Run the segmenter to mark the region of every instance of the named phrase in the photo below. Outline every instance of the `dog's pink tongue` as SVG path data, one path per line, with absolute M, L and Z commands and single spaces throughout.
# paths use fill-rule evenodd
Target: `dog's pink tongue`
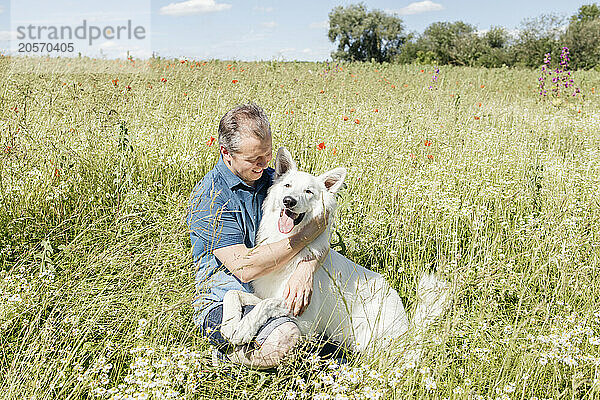
M 280 232 L 284 234 L 288 233 L 293 229 L 294 225 L 294 220 L 290 217 L 284 212 L 282 212 L 278 221 L 278 227 Z

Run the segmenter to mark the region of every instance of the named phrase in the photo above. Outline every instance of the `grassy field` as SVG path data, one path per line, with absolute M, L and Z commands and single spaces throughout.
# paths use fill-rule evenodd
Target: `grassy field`
M 148 64 L 96 60 L 93 72 L 85 73 L 89 60 L 54 60 L 38 73 L 20 73 L 9 58 L 0 58 L 0 398 L 222 398 L 253 399 L 281 398 L 600 399 L 600 117 L 600 72 L 574 72 L 580 95 L 540 96 L 537 90 L 539 71 L 444 67 L 435 75 L 433 66 L 358 64 L 207 62 L 154 60 Z M 191 188 L 218 160 L 217 125 L 222 115 L 233 106 L 251 100 L 266 109 L 274 134 L 274 147 L 287 146 L 303 170 L 317 173 L 341 165 L 350 170 L 335 221 L 347 257 L 384 274 L 410 306 L 414 305 L 416 280 L 424 270 L 434 267 L 452 284 L 452 302 L 449 311 L 431 333 L 421 365 L 403 370 L 386 354 L 338 368 L 298 350 L 272 374 L 239 367 L 211 367 L 209 347 L 192 323 L 193 271 L 185 216 Z

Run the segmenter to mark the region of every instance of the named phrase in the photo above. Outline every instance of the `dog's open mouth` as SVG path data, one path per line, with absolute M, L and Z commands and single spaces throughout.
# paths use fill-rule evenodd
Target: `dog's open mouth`
M 303 220 L 305 213 L 297 214 L 288 209 L 282 209 L 280 213 L 280 217 L 278 221 L 278 227 L 280 232 L 284 234 L 291 232 L 295 225 L 297 225 Z

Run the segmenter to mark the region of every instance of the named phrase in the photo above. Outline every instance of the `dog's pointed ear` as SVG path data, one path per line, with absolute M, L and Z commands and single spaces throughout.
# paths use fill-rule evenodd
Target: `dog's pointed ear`
M 291 155 L 289 151 L 284 147 L 280 147 L 277 152 L 275 163 L 275 177 L 279 177 L 281 176 L 290 170 L 296 170 L 297 168 L 296 164 Z
M 322 174 L 317 178 L 322 181 L 328 191 L 335 194 L 341 189 L 345 179 L 347 172 L 346 168 L 339 167 Z

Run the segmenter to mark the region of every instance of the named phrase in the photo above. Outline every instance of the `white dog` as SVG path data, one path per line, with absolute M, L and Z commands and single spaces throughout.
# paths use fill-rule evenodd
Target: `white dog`
M 237 291 L 227 291 L 224 300 L 224 312 L 221 332 L 232 343 L 236 345 L 250 342 L 262 325 L 271 317 L 288 315 L 289 311 L 283 301 L 284 287 L 299 262 L 309 256 L 320 258 L 328 253 L 322 266 L 315 272 L 312 299 L 306 310 L 296 320 L 303 335 L 324 332 L 329 338 L 360 352 L 380 346 L 387 341 L 406 336 L 410 329 L 414 341 L 426 326 L 443 312 L 447 296 L 447 285 L 434 275 L 426 274 L 420 280 L 418 290 L 419 303 L 410 325 L 401 299 L 380 274 L 356 264 L 330 248 L 330 234 L 336 203 L 335 195 L 342 185 L 347 171 L 343 168 L 336 168 L 317 177 L 307 173 L 298 171 L 290 153 L 284 148 L 279 148 L 275 163 L 275 180 L 263 204 L 263 215 L 257 237 L 257 243 L 271 243 L 281 240 L 299 229 L 310 220 L 322 214 L 324 210 L 329 210 L 329 224 L 326 231 L 305 248 L 287 265 L 277 271 L 261 277 L 253 281 L 254 294 Z M 241 319 L 242 305 L 256 305 L 251 311 Z M 412 359 L 419 358 L 413 354 Z

